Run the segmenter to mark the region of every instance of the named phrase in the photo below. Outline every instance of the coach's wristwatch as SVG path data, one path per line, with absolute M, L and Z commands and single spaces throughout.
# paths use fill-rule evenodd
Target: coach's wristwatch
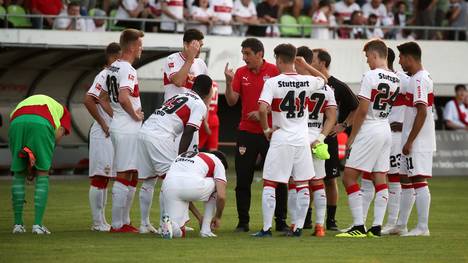
M 345 121 L 343 121 L 340 125 L 345 129 L 349 127 L 349 124 Z

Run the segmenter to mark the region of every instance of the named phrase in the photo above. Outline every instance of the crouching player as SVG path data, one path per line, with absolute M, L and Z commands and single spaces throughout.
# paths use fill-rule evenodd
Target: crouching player
M 66 107 L 65 107 L 50 97 L 43 95 L 35 95 L 27 98 L 19 103 L 10 116 L 11 122 L 8 135 L 9 139 L 9 147 L 12 155 L 11 170 L 14 174 L 12 186 L 12 199 L 15 225 L 12 232 L 15 234 L 26 232 L 23 220 L 23 209 L 25 201 L 25 179 L 27 175 L 29 179 L 36 179 L 34 198 L 35 213 L 34 224 L 32 227 L 32 234 L 50 234 L 50 232 L 42 223 L 48 197 L 49 181 L 48 173 L 51 166 L 54 149 L 56 144 L 61 137 L 70 133 L 71 123 L 70 115 Z
M 223 153 L 219 151 L 208 153 L 189 152 L 179 155 L 172 164 L 162 185 L 162 195 L 164 199 L 165 209 L 165 213 L 163 217 L 162 232 L 162 237 L 168 239 L 175 237 L 185 237 L 185 224 L 187 217 L 190 202 L 199 201 L 204 201 L 205 209 L 200 234 L 203 237 L 216 237 L 212 230 L 219 228 L 225 204 L 226 194 L 226 178 L 225 171 L 228 167 L 226 159 Z

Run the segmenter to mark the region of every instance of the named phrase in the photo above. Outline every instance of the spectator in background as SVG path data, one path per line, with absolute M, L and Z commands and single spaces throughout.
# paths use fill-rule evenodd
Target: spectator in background
M 199 146 L 198 144 L 199 149 L 206 150 L 210 152 L 218 150 L 219 138 L 219 118 L 217 113 L 218 109 L 218 83 L 213 80 L 213 94 L 209 106 L 208 117 L 204 119 L 203 123 L 203 127 L 200 127 L 199 132 Z
M 199 24 L 186 24 L 186 30 L 191 28 L 197 29 L 205 35 L 207 35 L 209 30 L 218 19 L 214 16 L 214 11 L 209 6 L 209 0 L 195 0 L 192 5 L 190 12 L 193 21 Z
M 263 24 L 274 24 L 278 22 L 278 19 L 282 14 L 284 6 L 278 4 L 278 0 L 265 0 L 256 6 L 257 15 L 260 23 Z M 268 26 L 251 26 L 249 29 L 249 34 L 253 36 L 257 36 L 262 37 L 267 36 L 267 31 L 269 35 L 275 35 L 278 30 L 275 26 L 271 25 L 272 26 Z
M 126 19 L 143 18 L 152 18 L 152 12 L 148 0 L 123 0 L 119 2 L 119 7 L 116 14 L 117 26 L 128 28 L 138 29 L 138 30 L 142 29 L 142 25 L 143 25 L 141 21 L 136 21 L 128 20 Z M 153 27 L 157 24 L 156 23 L 146 22 L 144 30 L 147 31 L 154 31 Z
M 86 31 L 87 27 L 86 21 L 80 14 L 80 4 L 77 2 L 72 2 L 68 4 L 66 11 L 65 9 L 59 14 L 61 17 L 56 18 L 53 25 L 53 29 L 60 30 L 82 31 Z
M 354 11 L 351 16 L 351 25 L 359 25 L 361 26 L 365 24 L 365 19 L 362 11 Z M 351 31 L 349 37 L 349 38 L 354 39 L 366 39 L 366 36 L 364 28 L 360 27 L 354 27 Z
M 330 0 L 321 0 L 319 4 L 319 7 L 317 11 L 315 11 L 312 17 L 312 24 L 317 25 L 327 26 L 327 27 L 319 28 L 313 28 L 311 36 L 314 39 L 330 39 L 330 33 L 328 28 L 330 24 L 329 17 L 331 13 L 331 5 L 329 1 Z
M 38 15 L 57 15 L 62 11 L 63 5 L 61 0 L 30 0 L 30 13 Z M 54 18 L 47 17 L 42 20 L 43 21 L 41 26 L 41 18 L 32 18 L 31 21 L 34 28 L 52 28 L 54 22 Z
M 382 25 L 385 26 L 393 26 L 394 24 L 394 20 L 395 20 L 393 11 L 395 3 L 395 0 L 384 0 L 384 4 L 386 8 L 387 13 L 385 18 L 382 21 Z M 392 30 L 383 28 L 382 30 L 386 39 L 394 39 L 396 34 L 396 30 L 392 29 Z
M 164 32 L 168 33 L 173 32 L 182 32 L 184 29 L 184 0 L 161 0 L 161 7 L 162 11 L 160 27 L 160 32 Z
M 412 19 L 410 19 L 407 15 L 408 10 L 408 6 L 406 2 L 404 1 L 398 1 L 396 5 L 396 11 L 394 15 L 394 25 L 397 26 L 405 27 L 407 25 L 412 23 Z M 414 38 L 412 35 L 412 31 L 407 29 L 401 29 L 396 32 L 396 37 L 394 37 L 398 40 L 404 39 L 409 40 L 414 40 Z
M 363 15 L 366 19 L 368 18 L 370 14 L 375 14 L 378 18 L 378 26 L 382 25 L 382 21 L 386 20 L 387 12 L 386 7 L 382 4 L 382 0 L 371 0 L 371 1 L 367 3 L 362 7 Z
M 346 24 L 350 23 L 352 13 L 355 11 L 360 11 L 361 9 L 359 5 L 355 3 L 355 0 L 341 0 L 343 1 L 338 1 L 335 5 L 335 13 L 337 17 L 338 23 L 341 24 L 346 23 Z
M 292 3 L 292 15 L 297 18 L 301 15 L 312 16 L 314 12 L 318 9 L 319 4 L 319 0 L 293 0 Z
M 213 27 L 211 33 L 217 35 L 232 35 L 233 31 L 232 29 L 233 15 L 232 17 L 233 5 L 234 5 L 233 0 L 211 0 L 211 4 L 214 11 L 214 14 L 217 19 L 217 23 Z
M 438 0 L 414 0 L 414 4 L 415 8 L 414 12 L 415 24 L 417 26 L 434 26 L 435 22 L 435 7 Z M 424 30 L 416 30 L 416 38 L 419 39 L 425 38 L 425 34 Z M 434 34 L 432 31 L 428 31 L 428 39 L 432 39 Z
M 370 26 L 374 26 L 374 28 L 366 28 L 365 32 L 366 38 L 370 39 L 375 38 L 383 38 L 384 36 L 384 34 L 382 30 L 378 27 L 377 22 L 378 24 L 378 19 L 376 15 L 374 14 L 370 14 L 367 21 L 367 25 Z
M 106 13 L 104 10 L 98 9 L 93 9 L 95 10 L 93 15 L 90 19 L 86 19 L 86 31 L 91 32 L 104 32 L 106 31 L 107 23 L 105 19 L 101 19 L 97 17 L 106 17 Z
M 234 7 L 233 14 L 234 20 L 236 23 L 240 23 L 244 25 L 257 25 L 259 22 L 257 17 L 257 13 L 255 5 L 252 1 L 253 0 L 236 0 L 234 3 Z M 248 31 L 248 27 L 246 26 L 240 26 L 239 28 L 239 32 L 241 36 L 243 36 L 247 34 L 250 35 Z
M 467 96 L 466 91 L 466 86 L 462 84 L 455 85 L 455 98 L 447 103 L 444 110 L 444 117 L 445 123 L 447 128 L 453 130 L 468 130 L 468 109 L 464 102 Z
M 460 28 L 465 28 L 465 30 L 459 31 L 448 31 L 448 40 L 455 40 L 458 33 L 458 40 L 466 40 L 466 30 L 468 23 L 467 15 L 468 17 L 467 2 L 460 0 L 450 0 L 450 7 L 447 16 L 449 23 L 450 27 Z

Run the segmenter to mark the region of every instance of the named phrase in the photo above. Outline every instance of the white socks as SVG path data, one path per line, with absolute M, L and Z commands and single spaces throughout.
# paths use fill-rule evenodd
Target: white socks
M 363 216 L 363 209 L 362 202 L 363 204 L 362 198 L 363 200 L 360 188 L 358 184 L 356 184 L 346 188 L 346 189 L 348 196 L 348 201 L 350 209 L 352 214 L 353 220 L 353 225 L 357 226 L 360 225 L 364 225 Z
M 89 191 L 89 198 L 91 210 L 92 211 L 93 223 L 94 226 L 99 226 L 104 224 L 105 219 L 103 216 L 103 210 L 105 209 L 104 194 L 107 190 L 106 188 L 102 189 L 99 188 L 91 185 Z
M 391 180 L 388 184 L 389 197 L 388 201 L 387 210 L 387 224 L 390 225 L 395 225 L 397 221 L 400 207 L 401 193 L 402 191 L 400 182 L 391 182 Z
M 139 197 L 140 204 L 141 220 L 141 225 L 150 225 L 150 214 L 152 203 L 154 191 L 154 188 L 157 181 L 157 178 L 150 178 L 152 179 L 148 179 L 144 180 L 140 188 Z
M 415 201 L 415 191 L 412 184 L 411 183 L 409 184 L 402 184 L 402 188 L 400 204 L 399 215 L 397 222 L 397 225 L 406 226 L 408 222 L 409 217 L 411 213 L 412 208 Z
M 362 195 L 362 205 L 363 215 L 362 213 L 364 223 L 366 222 L 368 211 L 371 203 L 374 198 L 375 190 L 373 181 L 369 179 L 365 179 L 364 176 L 361 181 L 361 188 L 360 188 Z
M 430 209 L 431 196 L 428 185 L 424 182 L 425 183 L 417 183 L 413 184 L 415 188 L 416 196 L 416 205 L 418 217 L 418 222 L 417 227 L 422 230 L 427 230 L 428 228 L 429 209 Z
M 389 195 L 388 190 L 388 188 L 386 184 L 379 184 L 381 185 L 376 185 L 375 188 L 376 193 L 374 203 L 374 220 L 372 226 L 381 226 L 383 223 L 384 218 L 386 210 Z
M 118 181 L 115 181 L 113 185 L 112 192 L 112 226 L 114 229 L 118 229 L 122 227 L 124 223 L 123 220 L 124 214 L 124 210 L 126 206 L 127 202 L 127 197 L 129 193 L 129 190 L 127 186 Z
M 297 189 L 297 210 L 296 214 L 297 218 L 295 226 L 297 228 L 303 229 L 304 222 L 306 217 L 310 202 L 310 193 L 308 184 L 302 186 L 298 185 L 296 191 Z
M 268 231 L 272 226 L 272 222 L 276 204 L 276 201 L 275 188 L 271 186 L 264 186 L 262 196 L 262 201 L 263 223 L 263 229 L 264 231 Z
M 202 233 L 211 233 L 211 221 L 213 218 L 215 213 L 216 207 L 216 194 L 212 194 L 207 202 L 205 202 L 204 207 L 204 212 L 201 230 L 199 231 Z
M 128 185 L 128 191 L 127 195 L 126 202 L 123 212 L 123 224 L 131 224 L 130 213 L 131 208 L 133 203 L 134 195 L 135 197 L 136 187 Z
M 288 203 L 287 205 L 290 216 L 291 225 L 295 225 L 297 220 L 297 195 L 296 186 L 293 184 L 289 184 L 288 187 L 289 188 L 288 193 Z
M 327 200 L 326 199 L 326 195 L 324 187 L 324 184 L 316 186 L 312 186 L 311 188 L 313 192 L 313 199 L 315 211 L 316 218 L 315 223 L 318 224 L 323 225 L 325 221 L 326 207 Z

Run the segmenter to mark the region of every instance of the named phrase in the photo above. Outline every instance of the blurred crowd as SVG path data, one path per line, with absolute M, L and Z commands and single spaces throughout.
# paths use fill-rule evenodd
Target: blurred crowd
M 390 39 L 405 39 L 466 40 L 466 30 L 409 30 L 407 25 L 460 28 L 468 28 L 468 9 L 466 0 L 340 0 L 335 2 L 331 0 L 83 0 L 79 1 L 45 0 L 0 0 L 0 27 L 26 27 L 65 30 L 95 31 L 118 30 L 125 28 L 133 28 L 142 29 L 148 32 L 181 32 L 188 28 L 196 28 L 207 34 L 217 35 L 262 36 L 305 36 L 317 39 L 364 39 L 376 37 Z M 27 14 L 60 16 L 59 18 L 47 17 L 43 19 L 39 17 L 23 18 L 13 17 L 5 18 L 2 14 L 15 15 Z M 400 26 L 403 28 L 386 28 L 389 26 Z M 100 17 L 113 17 L 111 21 Z M 319 26 L 305 30 L 312 25 Z

